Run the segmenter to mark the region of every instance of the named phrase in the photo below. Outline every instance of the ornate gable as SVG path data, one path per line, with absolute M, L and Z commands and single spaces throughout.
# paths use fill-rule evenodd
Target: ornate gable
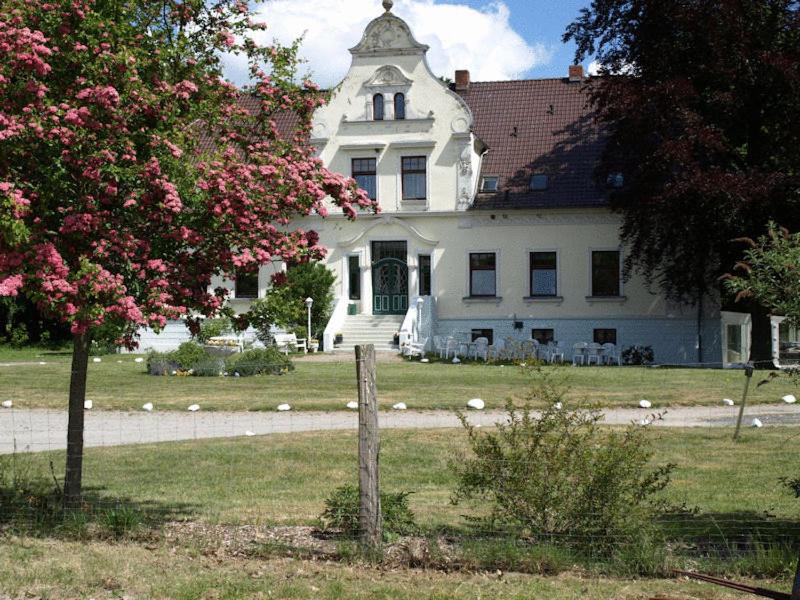
M 385 65 L 376 70 L 375 74 L 364 84 L 368 87 L 392 87 L 407 86 L 413 82 L 403 74 L 400 69 L 392 65 Z
M 349 50 L 355 56 L 367 54 L 377 55 L 423 54 L 430 48 L 426 45 L 421 44 L 415 40 L 407 24 L 401 19 L 388 12 L 371 22 L 367 27 L 359 44 Z

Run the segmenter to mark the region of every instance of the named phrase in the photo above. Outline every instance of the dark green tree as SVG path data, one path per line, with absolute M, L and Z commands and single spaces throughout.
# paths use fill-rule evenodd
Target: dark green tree
M 602 77 L 591 79 L 590 96 L 598 118 L 607 135 L 607 143 L 597 176 L 604 184 L 611 173 L 623 173 L 624 187 L 610 190 L 611 206 L 623 215 L 622 238 L 629 251 L 625 272 L 638 271 L 673 299 L 697 305 L 699 336 L 703 299 L 719 292 L 718 277 L 731 270 L 741 255 L 741 246 L 732 240 L 762 235 L 771 219 L 795 231 L 800 225 L 800 40 L 800 2 L 789 0 L 594 0 L 566 30 L 563 40 L 577 43 L 576 61 L 596 57 Z

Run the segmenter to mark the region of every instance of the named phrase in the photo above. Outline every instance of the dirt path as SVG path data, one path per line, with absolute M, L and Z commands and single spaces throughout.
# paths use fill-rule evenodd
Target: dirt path
M 197 439 L 218 438 L 298 432 L 348 430 L 357 428 L 357 412 L 195 412 L 152 412 L 91 411 L 86 414 L 85 443 L 87 447 L 112 446 Z M 63 411 L 16 409 L 0 409 L 0 454 L 17 451 L 32 452 L 65 449 L 67 416 Z M 672 409 L 656 425 L 670 427 L 717 427 L 732 426 L 735 422 L 737 407 L 680 407 Z M 453 413 L 445 411 L 393 411 L 380 413 L 380 427 L 387 429 L 420 429 L 458 427 L 459 423 Z M 747 409 L 744 424 L 750 426 L 754 418 L 760 419 L 765 427 L 800 424 L 800 405 L 760 405 Z M 652 411 L 637 409 L 609 409 L 604 411 L 605 423 L 624 424 L 646 420 Z M 489 427 L 504 418 L 504 413 L 498 411 L 470 412 L 470 422 Z

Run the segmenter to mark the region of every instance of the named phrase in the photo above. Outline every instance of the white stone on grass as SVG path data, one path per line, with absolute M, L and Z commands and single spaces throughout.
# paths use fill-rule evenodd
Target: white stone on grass
M 5 408 L 12 408 L 13 406 L 13 401 L 9 400 L 7 400 L 2 402 L 2 407 Z
M 392 406 L 393 410 L 398 410 L 400 411 L 407 410 L 407 406 L 404 402 L 400 402 L 398 403 L 397 403 Z
M 357 410 L 359 406 L 357 401 L 351 401 L 347 403 L 346 407 L 349 409 L 353 410 Z
M 277 410 L 281 412 L 291 411 L 291 406 L 288 404 L 280 404 L 282 405 L 278 405 Z
M 255 436 L 255 433 L 249 430 L 245 432 L 245 435 L 249 437 Z
M 461 360 L 456 356 L 455 356 L 452 361 L 452 364 L 460 364 L 461 362 Z
M 42 361 L 41 360 L 38 364 L 41 366 L 43 366 L 47 364 L 46 362 Z
M 91 360 L 93 360 L 93 363 L 101 363 L 102 361 L 102 359 L 98 357 L 95 357 Z
M 643 399 L 639 401 L 639 407 L 644 409 L 648 409 L 652 407 L 652 403 L 645 399 Z
M 760 428 L 763 427 L 763 424 L 760 419 L 756 418 L 754 418 L 752 422 L 752 427 L 756 428 Z
M 122 364 L 123 362 L 122 360 L 118 360 L 117 363 L 118 364 Z
M 154 407 L 153 408 L 153 404 L 148 402 L 142 406 L 142 410 L 149 412 L 152 412 Z
M 557 410 L 562 410 L 563 406 L 564 405 L 560 402 L 556 402 L 553 406 L 554 409 Z
M 188 407 L 188 411 L 192 412 L 196 412 L 200 410 L 200 406 L 197 404 L 193 404 Z
M 724 398 L 722 401 L 723 404 L 727 406 L 734 406 L 735 404 L 734 400 L 728 398 Z
M 793 404 L 797 402 L 797 398 L 793 395 L 792 394 L 788 394 L 788 395 L 782 397 L 783 402 L 787 403 L 788 404 Z
M 428 363 L 431 361 L 427 358 L 423 358 L 419 361 L 422 363 Z
M 140 357 L 138 357 L 133 361 L 136 363 L 142 363 L 144 362 L 144 358 Z
M 474 410 L 483 410 L 485 407 L 485 403 L 482 399 L 478 398 L 474 398 L 467 402 L 467 408 Z
M 85 400 L 84 403 L 84 409 L 89 410 L 91 410 L 93 407 L 93 401 L 91 400 Z

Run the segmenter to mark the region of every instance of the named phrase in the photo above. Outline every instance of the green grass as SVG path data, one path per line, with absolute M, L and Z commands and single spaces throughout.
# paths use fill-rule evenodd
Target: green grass
M 13 597 L 46 598 L 52 600 L 79 598 L 144 598 L 178 600 L 210 599 L 223 600 L 260 598 L 326 600 L 528 600 L 534 598 L 553 600 L 641 600 L 661 595 L 665 597 L 706 600 L 732 600 L 743 596 L 706 585 L 674 580 L 625 580 L 567 574 L 556 577 L 487 573 L 447 573 L 436 571 L 390 570 L 353 565 L 283 559 L 264 560 L 245 558 L 225 560 L 168 544 L 143 545 L 134 543 L 78 542 L 13 538 L 0 542 L 0 550 L 3 554 L 3 567 L 0 571 L 0 593 Z
M 223 523 L 312 524 L 323 508 L 324 499 L 336 486 L 357 481 L 357 438 L 355 432 L 326 432 L 104 448 L 87 448 L 84 465 L 84 483 L 107 498 L 125 498 L 151 511 L 164 511 L 206 521 Z M 666 498 L 672 504 L 698 508 L 703 514 L 735 515 L 742 519 L 758 519 L 767 511 L 781 519 L 797 519 L 799 503 L 778 480 L 783 476 L 796 475 L 800 457 L 800 428 L 786 427 L 778 429 L 746 431 L 740 443 L 731 442 L 729 429 L 657 430 L 654 434 L 657 462 L 678 464 Z M 387 430 L 381 433 L 381 480 L 384 491 L 414 491 L 409 503 L 423 525 L 431 527 L 454 526 L 463 523 L 461 515 L 469 508 L 449 505 L 449 498 L 455 482 L 447 466 L 448 458 L 465 448 L 463 434 L 458 430 Z M 63 452 L 18 456 L 25 466 L 49 478 L 49 459 L 53 459 L 57 469 L 62 468 Z
M 610 578 L 574 567 L 567 555 L 521 553 L 518 547 L 466 546 L 476 566 L 489 560 L 508 565 L 553 564 L 555 576 L 545 577 L 510 573 L 498 576 L 493 568 L 486 573 L 378 569 L 362 563 L 334 563 L 247 554 L 233 555 L 184 540 L 158 536 L 113 540 L 42 536 L 22 537 L 0 535 L 0 555 L 4 556 L 0 577 L 0 591 L 13 597 L 72 598 L 328 598 L 445 599 L 454 598 L 643 599 L 658 596 L 721 600 L 741 597 L 724 590 L 687 581 Z M 244 524 L 310 524 L 321 513 L 324 499 L 339 484 L 356 481 L 356 435 L 350 432 L 330 432 L 88 449 L 83 473 L 91 496 L 125 500 L 150 517 L 185 518 L 199 523 Z M 732 443 L 729 429 L 658 430 L 654 432 L 658 461 L 678 463 L 674 481 L 665 499 L 697 508 L 704 526 L 728 527 L 732 517 L 753 532 L 771 522 L 783 528 L 798 526 L 798 502 L 777 482 L 782 475 L 795 474 L 800 460 L 800 427 L 745 432 L 742 442 Z M 455 482 L 447 467 L 448 457 L 465 449 L 463 433 L 456 430 L 386 431 L 382 433 L 381 474 L 383 490 L 414 490 L 410 503 L 424 529 L 464 530 L 464 514 L 476 514 L 477 505 L 452 507 L 447 500 Z M 22 467 L 49 479 L 49 459 L 53 459 L 58 470 L 63 461 L 63 452 L 17 456 Z M 718 569 L 742 580 L 732 559 L 720 564 L 702 563 L 708 569 Z M 777 581 L 759 581 L 761 587 L 788 589 L 785 572 Z M 740 572 L 764 572 L 744 564 Z M 768 566 L 770 556 L 759 558 Z
M 347 402 L 356 398 L 354 361 L 328 362 L 295 361 L 296 370 L 286 375 L 244 378 L 154 377 L 144 374 L 144 365 L 135 363 L 132 355 L 104 356 L 100 364 L 90 363 L 87 397 L 93 400 L 96 409 L 138 410 L 144 402 L 153 402 L 158 410 L 184 410 L 189 404 L 198 403 L 206 410 L 274 410 L 277 405 L 287 401 L 297 410 L 342 410 Z M 726 370 L 596 367 L 574 368 L 565 366 L 562 370 L 572 387 L 570 398 L 590 401 L 605 406 L 635 406 L 642 397 L 651 400 L 655 407 L 687 405 L 720 405 L 723 397 L 739 399 L 744 379 L 742 372 Z M 469 398 L 482 397 L 490 408 L 502 408 L 507 398 L 524 396 L 529 377 L 518 368 L 468 364 L 460 365 L 394 361 L 378 363 L 378 390 L 381 408 L 387 409 L 397 402 L 404 402 L 412 409 L 460 409 Z M 31 350 L 15 353 L 5 350 L 1 362 L 14 359 L 34 363 L 0 368 L 0 395 L 22 408 L 65 408 L 69 374 L 69 355 Z M 749 403 L 777 402 L 786 393 L 797 393 L 796 385 L 788 379 L 781 379 L 768 385 L 752 389 Z M 765 372 L 756 372 L 756 381 L 764 376 Z

